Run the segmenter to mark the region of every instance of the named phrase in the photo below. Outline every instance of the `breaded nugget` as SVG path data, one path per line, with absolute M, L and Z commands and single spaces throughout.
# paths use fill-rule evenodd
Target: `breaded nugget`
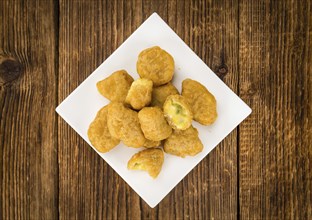
M 111 103 L 108 109 L 108 119 L 107 123 L 109 131 L 113 137 L 120 139 L 124 144 L 130 147 L 136 147 L 134 148 L 142 147 L 146 141 L 146 140 L 141 129 L 138 117 L 138 113 L 130 109 L 126 108 L 123 104 L 119 102 L 114 102 L 116 103 Z
M 169 82 L 169 83 L 166 84 L 158 87 L 153 88 L 152 95 L 151 107 L 152 106 L 157 106 L 161 108 L 163 108 L 163 105 L 167 97 L 171 95 L 179 94 L 179 93 L 175 86 L 171 85 L 173 84 Z
M 141 78 L 143 79 L 138 79 L 133 82 L 127 95 L 126 98 L 125 102 L 131 105 L 133 109 L 139 110 L 146 106 L 150 104 L 152 95 L 153 82 L 151 80 Z
M 132 83 L 134 81 L 132 77 L 124 70 L 120 70 L 113 73 L 108 77 L 103 80 L 99 81 L 96 85 L 99 92 L 105 97 L 111 101 L 124 102 L 125 99 Z
M 164 161 L 164 155 L 163 151 L 159 148 L 149 148 L 151 149 L 146 149 L 137 153 L 131 157 L 131 158 L 128 162 L 128 169 L 135 170 L 140 170 L 147 171 L 151 177 L 156 178 L 160 172 Z
M 124 116 L 127 113 L 125 113 L 127 110 L 122 103 L 118 102 L 112 102 L 109 106 L 108 108 L 107 123 L 109 131 L 112 137 L 119 139 L 121 139 L 122 135 L 122 131 Z
M 138 148 L 144 146 L 146 139 L 140 127 L 138 116 L 138 113 L 130 109 L 129 108 L 127 112 L 125 115 L 124 124 L 123 122 L 122 136 L 121 140 L 122 140 L 124 144 L 130 147 Z
M 158 107 L 144 107 L 138 114 L 140 125 L 145 137 L 150 140 L 156 141 L 160 141 L 170 136 L 172 132 L 172 128 L 168 124 L 161 109 Z
M 105 106 L 99 110 L 95 118 L 88 128 L 88 137 L 92 145 L 100 152 L 104 153 L 109 151 L 119 144 L 120 141 L 110 135 L 107 124 L 107 118 L 108 106 Z
M 182 157 L 189 156 L 193 156 L 199 153 L 203 150 L 203 145 L 198 136 L 198 132 L 197 129 L 192 126 L 185 130 L 174 130 L 172 134 L 169 138 L 165 140 L 164 147 L 164 151 L 167 153 Z
M 182 83 L 182 95 L 186 100 L 190 106 L 194 117 L 194 120 L 204 125 L 209 125 L 213 123 L 216 119 L 217 117 L 217 111 L 216 100 L 214 96 L 201 84 L 198 82 L 194 80 L 189 79 L 185 79 Z
M 154 86 L 157 86 L 165 84 L 169 82 L 173 78 L 174 70 L 174 60 L 172 56 L 164 50 L 157 46 L 155 46 L 144 50 L 139 54 L 137 64 L 137 71 L 141 78 L 145 78 L 153 80 Z
M 151 148 L 160 146 L 161 145 L 161 141 L 154 141 L 146 139 L 146 140 L 143 146 L 147 148 Z
M 171 95 L 169 96 L 168 96 L 163 106 L 164 114 L 169 124 L 175 129 L 184 130 L 190 127 L 191 125 L 193 116 L 189 106 L 185 100 L 181 95 Z

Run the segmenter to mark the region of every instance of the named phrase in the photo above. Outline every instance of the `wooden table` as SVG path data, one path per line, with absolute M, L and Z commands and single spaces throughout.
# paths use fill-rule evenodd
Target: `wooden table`
M 218 0 L 197 1 L 169 0 L 149 1 L 143 0 L 93 1 L 41 0 L 1 0 L 0 5 L 0 105 L 1 118 L 0 125 L 0 219 L 206 219 L 312 219 L 312 137 L 311 133 L 312 95 L 312 4 L 310 0 L 282 0 L 278 1 Z M 151 209 L 55 112 L 55 107 L 66 97 L 134 31 L 155 10 L 172 28 L 213 70 L 217 75 L 253 109 L 253 113 L 218 146 L 166 196 L 156 208 Z

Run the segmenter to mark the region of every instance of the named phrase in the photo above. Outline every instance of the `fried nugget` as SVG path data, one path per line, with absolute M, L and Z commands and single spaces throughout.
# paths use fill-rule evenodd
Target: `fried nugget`
M 119 139 L 121 139 L 122 135 L 122 131 L 123 125 L 124 115 L 126 114 L 127 110 L 122 103 L 118 102 L 114 102 L 109 105 L 107 119 L 107 123 L 109 131 L 112 137 Z
M 133 109 L 139 110 L 146 106 L 150 104 L 152 95 L 153 82 L 151 80 L 141 78 L 143 79 L 138 79 L 133 82 L 127 95 L 126 98 L 125 102 L 131 105 Z
M 95 118 L 88 128 L 88 137 L 92 145 L 100 152 L 104 153 L 109 151 L 119 144 L 120 141 L 110 135 L 107 124 L 107 120 L 108 106 L 105 106 L 99 110 Z
M 160 141 L 170 136 L 172 132 L 172 128 L 168 124 L 161 109 L 158 107 L 144 107 L 138 114 L 140 125 L 145 137 L 150 140 L 155 141 Z
M 194 80 L 189 79 L 185 79 L 182 83 L 182 95 L 186 100 L 191 108 L 192 112 L 194 116 L 194 120 L 204 125 L 209 125 L 213 123 L 216 119 L 217 117 L 216 100 L 214 96 L 201 84 L 198 82 Z
M 179 94 L 178 90 L 176 88 L 173 84 L 169 82 L 169 83 L 166 84 L 158 87 L 153 88 L 152 95 L 151 107 L 152 106 L 157 106 L 161 108 L 163 108 L 163 105 L 167 97 L 171 95 Z
M 149 148 L 151 149 L 146 149 L 137 153 L 131 157 L 131 158 L 128 162 L 128 169 L 133 170 L 140 170 L 147 171 L 151 177 L 156 178 L 160 172 L 164 161 L 164 155 L 163 151 L 159 148 Z
M 171 95 L 169 96 L 168 96 L 163 106 L 164 114 L 169 124 L 175 129 L 184 130 L 190 127 L 191 125 L 193 116 L 189 106 L 185 100 L 181 95 Z
M 119 102 L 114 102 L 116 103 L 111 103 L 108 109 L 108 119 L 107 123 L 109 131 L 113 137 L 120 139 L 127 146 L 136 148 L 141 147 L 145 144 L 146 140 L 141 129 L 138 117 L 138 113 L 130 109 L 126 108 L 123 104 Z
M 193 156 L 199 153 L 203 150 L 203 145 L 201 141 L 198 136 L 198 132 L 197 129 L 192 126 L 185 130 L 174 130 L 172 134 L 169 138 L 165 140 L 164 147 L 164 151 L 167 153 L 182 157 L 189 156 Z
M 169 82 L 173 78 L 174 70 L 174 60 L 172 56 L 164 50 L 157 46 L 155 46 L 144 50 L 139 54 L 137 64 L 137 71 L 141 78 L 145 78 L 153 80 L 154 86 L 157 86 L 165 84 Z
M 161 141 L 154 141 L 146 139 L 146 140 L 143 146 L 146 148 L 150 148 L 157 147 L 161 145 Z
M 113 73 L 108 77 L 103 80 L 99 81 L 96 85 L 99 92 L 105 97 L 111 101 L 124 102 L 125 99 L 132 83 L 134 81 L 132 77 L 124 70 L 120 70 Z
M 122 140 L 124 144 L 130 147 L 138 148 L 143 146 L 145 144 L 146 140 L 142 131 L 140 127 L 138 116 L 138 113 L 134 111 L 129 109 L 128 113 L 124 116 L 128 117 L 124 119 L 124 125 L 122 131 L 122 136 L 121 140 Z

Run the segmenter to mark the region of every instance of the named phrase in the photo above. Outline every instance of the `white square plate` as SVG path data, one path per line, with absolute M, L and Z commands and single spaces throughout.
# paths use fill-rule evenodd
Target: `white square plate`
M 251 113 L 251 109 L 213 73 L 211 69 L 190 49 L 168 25 L 154 12 L 109 58 L 108 58 L 77 88 L 56 108 L 57 113 L 92 147 L 87 136 L 87 131 L 98 110 L 103 106 L 110 102 L 99 94 L 96 87 L 97 82 L 107 77 L 113 72 L 120 69 L 125 69 L 135 80 L 139 77 L 136 71 L 136 63 L 138 55 L 142 50 L 155 45 L 159 46 L 171 54 L 175 61 L 175 73 L 173 83 L 181 93 L 181 84 L 184 79 L 191 78 L 198 81 L 207 87 L 210 92 L 215 96 L 217 103 L 218 118 L 212 126 L 203 126 L 195 122 L 192 125 L 198 129 L 200 138 L 204 146 L 204 150 L 199 154 L 194 157 L 181 158 L 173 155 L 165 154 L 165 160 L 161 172 L 157 178 L 153 180 L 145 171 L 129 171 L 127 168 L 127 163 L 131 156 L 142 149 L 137 149 L 126 147 L 122 143 L 108 153 L 98 153 L 140 196 L 147 204 L 153 208 L 214 148 L 219 143 L 237 126 Z

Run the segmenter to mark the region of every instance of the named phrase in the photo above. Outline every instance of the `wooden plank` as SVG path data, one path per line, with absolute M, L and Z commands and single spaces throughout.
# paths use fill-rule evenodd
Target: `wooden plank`
M 134 0 L 130 1 L 66 1 L 60 0 L 60 33 L 59 38 L 60 58 L 59 73 L 60 71 L 59 86 L 59 95 L 58 100 L 59 104 L 66 97 L 132 33 L 142 23 L 141 1 Z M 111 169 L 109 165 L 92 150 L 60 117 L 59 120 L 59 136 L 58 140 L 59 146 L 59 166 L 60 174 L 59 178 L 60 186 L 59 204 L 60 210 L 60 219 L 86 219 L 90 218 L 109 219 L 137 219 L 141 217 L 139 196 Z
M 56 219 L 58 215 L 58 179 L 57 156 L 57 143 L 55 138 L 57 134 L 56 125 L 56 116 L 54 110 L 56 103 L 57 62 L 56 49 L 57 41 L 56 37 L 57 23 L 54 1 L 16 1 L 6 0 L 0 2 L 0 82 L 0 196 L 0 219 Z
M 219 75 L 232 90 L 237 91 L 238 83 L 238 68 L 237 64 L 238 50 L 238 43 L 237 39 L 238 29 L 238 10 L 237 5 L 238 1 L 192 1 L 189 6 L 186 0 L 185 5 L 185 15 L 181 17 L 179 5 L 177 3 L 177 11 L 173 19 L 169 23 L 173 28 L 182 38 L 208 66 Z M 203 219 L 233 219 L 237 217 L 237 138 L 237 131 L 235 130 L 218 146 L 182 181 L 183 200 L 183 207 L 179 207 L 176 211 L 178 218 Z M 179 188 L 176 188 L 175 198 L 178 199 L 180 196 Z M 180 22 L 181 18 L 184 23 Z
M 238 67 L 237 63 L 238 51 L 238 42 L 237 38 L 238 32 L 238 1 L 180 1 L 167 1 L 167 10 L 162 6 L 166 3 L 154 2 L 146 3 L 143 8 L 143 18 L 148 17 L 152 12 L 156 11 L 199 56 L 216 72 L 222 76 L 227 84 L 235 91 L 237 91 L 238 81 Z M 237 217 L 237 168 L 236 164 L 237 158 L 237 132 L 235 130 L 188 175 L 178 185 L 156 208 L 157 214 L 146 205 L 143 205 L 143 209 L 144 217 L 166 219 L 210 219 L 214 218 L 219 219 L 233 219 Z M 227 72 L 223 70 L 228 69 L 228 74 L 224 78 Z
M 311 103 L 312 99 L 311 88 L 311 50 L 312 46 L 311 37 L 312 18 L 311 13 L 311 1 L 248 1 L 242 0 L 239 7 L 240 15 L 239 33 L 240 39 L 239 67 L 240 77 L 239 81 L 240 87 L 239 95 L 253 108 L 253 113 L 240 127 L 239 139 L 240 143 L 239 159 L 240 215 L 241 219 L 308 219 L 312 218 L 311 169 L 312 138 L 311 125 Z

